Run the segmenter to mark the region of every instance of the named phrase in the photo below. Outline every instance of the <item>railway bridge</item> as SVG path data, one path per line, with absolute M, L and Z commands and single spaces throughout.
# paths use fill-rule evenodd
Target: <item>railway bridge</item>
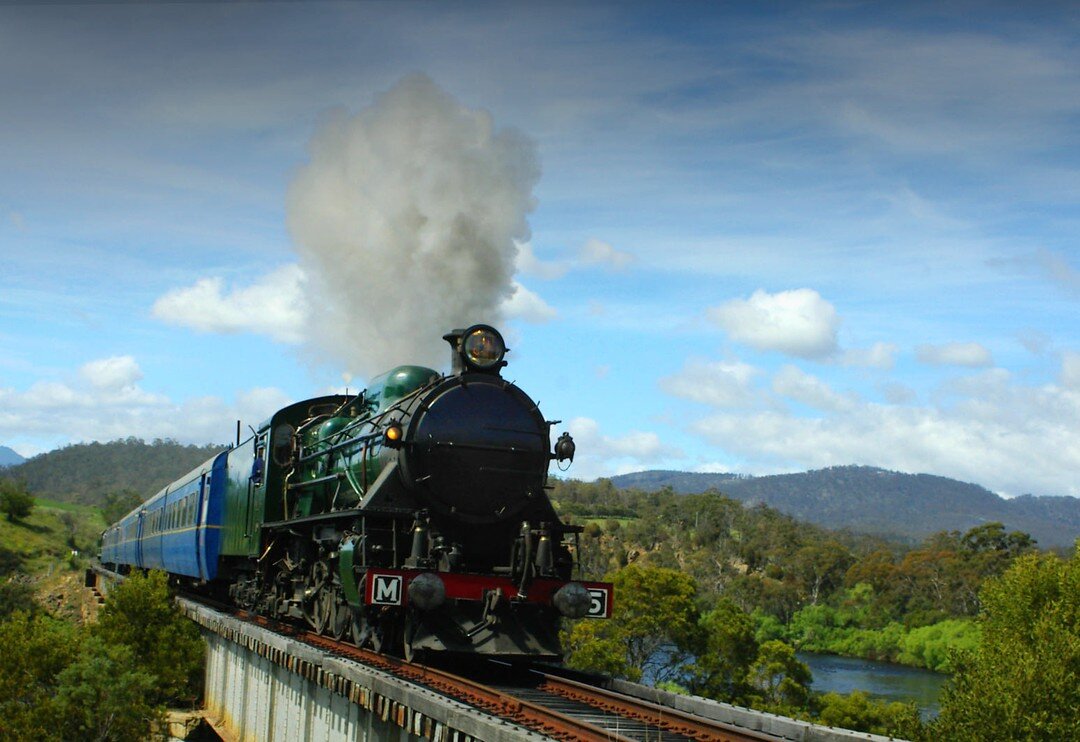
M 609 678 L 596 687 L 564 677 L 533 672 L 526 683 L 519 672 L 470 680 L 427 666 L 402 662 L 249 616 L 232 614 L 185 598 L 177 598 L 181 610 L 200 627 L 208 647 L 204 710 L 225 742 L 268 742 L 310 740 L 314 742 L 368 742 L 430 740 L 437 742 L 564 740 L 627 742 L 681 742 L 685 740 L 790 740 L 806 742 L 886 741 L 885 737 L 831 728 L 694 697 L 683 696 Z

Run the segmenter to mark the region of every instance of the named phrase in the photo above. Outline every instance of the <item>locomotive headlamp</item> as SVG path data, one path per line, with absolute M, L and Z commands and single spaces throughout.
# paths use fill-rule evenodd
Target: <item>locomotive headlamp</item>
M 563 432 L 558 439 L 555 445 L 554 451 L 554 455 L 557 461 L 561 462 L 566 460 L 573 461 L 576 449 L 576 445 L 573 440 L 569 432 Z
M 506 351 L 505 344 L 500 334 L 489 326 L 479 325 L 473 327 L 466 331 L 462 339 L 462 353 L 467 364 L 474 368 L 481 369 L 491 369 L 499 366 Z
M 392 448 L 396 448 L 400 447 L 403 439 L 403 431 L 401 425 L 395 422 L 389 425 L 384 432 L 384 445 Z

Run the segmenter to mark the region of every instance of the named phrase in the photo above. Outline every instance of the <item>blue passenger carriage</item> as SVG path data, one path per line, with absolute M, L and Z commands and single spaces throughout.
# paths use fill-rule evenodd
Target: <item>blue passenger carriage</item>
M 160 569 L 169 573 L 206 581 L 213 580 L 217 575 L 221 536 L 227 452 L 223 452 L 167 486 L 103 533 L 101 561 L 125 571 L 133 567 L 141 569 Z

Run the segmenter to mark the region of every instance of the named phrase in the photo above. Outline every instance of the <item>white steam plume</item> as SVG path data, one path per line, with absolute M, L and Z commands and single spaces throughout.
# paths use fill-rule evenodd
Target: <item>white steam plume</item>
M 440 338 L 448 330 L 478 322 L 498 323 L 502 304 L 513 294 L 516 242 L 530 238 L 526 215 L 536 206 L 532 191 L 541 174 L 534 144 L 515 129 L 496 130 L 489 112 L 467 109 L 425 76 L 412 74 L 378 97 L 373 105 L 351 117 L 342 111 L 333 112 L 311 140 L 311 162 L 300 169 L 288 193 L 288 221 L 307 281 L 309 335 L 325 355 L 366 376 L 405 362 L 442 366 L 449 353 Z

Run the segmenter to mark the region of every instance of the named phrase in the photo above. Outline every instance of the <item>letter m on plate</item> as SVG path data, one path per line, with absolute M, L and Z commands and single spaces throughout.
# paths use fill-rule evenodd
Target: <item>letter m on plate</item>
M 403 577 L 399 575 L 393 575 L 372 573 L 368 599 L 368 604 L 379 605 L 390 605 L 397 606 L 402 604 Z

